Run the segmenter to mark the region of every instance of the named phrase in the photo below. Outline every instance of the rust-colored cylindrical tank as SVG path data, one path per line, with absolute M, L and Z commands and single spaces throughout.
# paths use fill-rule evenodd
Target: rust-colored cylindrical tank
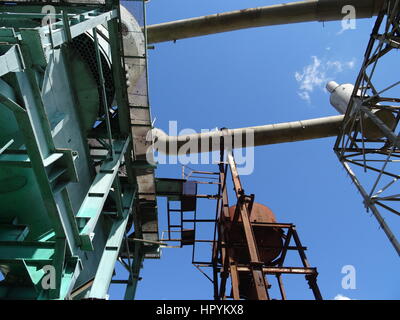
M 253 226 L 253 231 L 257 245 L 260 259 L 266 266 L 271 265 L 271 262 L 278 257 L 282 250 L 283 244 L 282 236 L 283 232 L 281 228 L 263 226 L 259 225 Z M 239 212 L 238 222 L 230 228 L 229 241 L 231 242 L 233 250 L 233 258 L 237 264 L 249 265 L 250 261 L 249 251 L 246 245 L 246 240 L 241 217 Z M 267 206 L 254 202 L 250 215 L 250 222 L 269 223 L 276 223 L 276 219 L 274 214 Z M 255 288 L 252 282 L 252 278 L 250 272 L 239 272 L 239 289 L 241 297 L 247 299 L 255 299 Z M 231 221 L 233 220 L 235 214 L 236 206 L 231 206 L 229 210 Z
M 256 240 L 258 248 L 260 259 L 263 262 L 267 265 L 275 259 L 280 253 L 282 249 L 282 230 L 278 228 L 268 228 L 261 226 L 253 226 L 253 230 Z M 271 223 L 276 223 L 276 219 L 274 213 L 266 206 L 258 203 L 254 203 L 250 215 L 250 222 Z M 239 212 L 238 223 L 232 228 L 229 236 L 231 242 L 238 243 L 245 243 L 245 236 L 241 217 Z M 234 258 L 238 264 L 248 264 L 250 260 L 248 249 L 238 246 L 234 246 Z M 232 221 L 235 213 L 236 205 L 229 208 L 229 209 L 231 219 Z

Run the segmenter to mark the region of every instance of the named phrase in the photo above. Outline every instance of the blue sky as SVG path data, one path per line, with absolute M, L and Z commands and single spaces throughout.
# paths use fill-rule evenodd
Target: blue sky
M 328 93 L 323 89 L 327 80 L 334 80 L 340 83 L 354 83 L 358 73 L 373 24 L 375 19 L 357 20 L 356 29 L 338 34 L 341 28 L 340 22 L 298 24 L 250 29 L 158 44 L 150 51 L 149 66 L 150 99 L 155 126 L 168 132 L 168 121 L 178 121 L 178 129 L 191 128 L 196 130 L 226 127 L 232 128 L 267 124 L 336 115 L 336 111 L 330 106 Z M 247 193 L 256 193 L 256 201 L 271 207 L 280 222 L 290 222 L 296 225 L 303 244 L 308 247 L 309 262 L 319 270 L 318 284 L 325 299 L 332 299 L 339 294 L 354 299 L 400 299 L 399 258 L 373 216 L 365 212 L 361 197 L 346 175 L 332 149 L 336 138 L 317 140 L 260 147 L 255 149 L 255 169 L 254 174 L 241 178 Z M 145 260 L 141 275 L 143 279 L 139 284 L 136 299 L 212 299 L 212 284 L 191 265 L 191 248 L 179 249 L 163 249 L 161 260 Z M 151 0 L 147 6 L 148 25 L 157 23 L 239 9 L 274 4 L 278 2 L 265 0 Z M 301 275 L 285 277 L 288 299 L 311 299 L 311 293 Z M 356 290 L 346 290 L 341 287 L 342 269 L 346 265 L 353 265 L 356 270 Z M 181 177 L 181 167 L 177 165 L 159 165 L 157 177 Z M 161 229 L 165 228 L 166 199 L 158 199 Z M 120 287 L 111 286 L 111 299 L 120 299 L 123 294 Z M 400 222 L 390 215 L 384 215 L 394 230 L 399 230 Z M 214 202 L 199 206 L 205 215 L 214 211 Z

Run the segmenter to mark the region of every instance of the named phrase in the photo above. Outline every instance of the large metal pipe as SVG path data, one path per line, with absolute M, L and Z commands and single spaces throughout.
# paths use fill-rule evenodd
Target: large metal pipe
M 206 35 L 248 28 L 315 21 L 330 21 L 343 19 L 347 13 L 345 6 L 353 6 L 355 9 L 356 18 L 369 18 L 375 15 L 376 16 L 385 0 L 310 0 L 246 9 L 175 21 L 147 26 L 148 43 L 156 43 Z
M 281 143 L 307 140 L 334 136 L 338 136 L 340 126 L 343 120 L 343 115 L 312 119 L 260 126 L 234 129 L 225 129 L 218 131 L 185 135 L 174 136 L 170 136 L 160 129 L 152 129 L 154 150 L 167 154 L 176 155 L 217 151 L 221 149 L 221 137 L 224 138 L 225 147 L 239 148 L 257 146 Z

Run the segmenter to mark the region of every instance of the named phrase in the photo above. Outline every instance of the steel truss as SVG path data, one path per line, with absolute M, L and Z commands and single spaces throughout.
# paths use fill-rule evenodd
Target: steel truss
M 400 174 L 398 164 L 400 156 L 399 124 L 400 116 L 400 100 L 398 91 L 400 82 L 395 72 L 392 79 L 390 74 L 379 75 L 383 63 L 390 60 L 400 46 L 400 35 L 399 24 L 400 20 L 399 1 L 388 0 L 384 3 L 378 16 L 367 47 L 363 63 L 354 88 L 343 122 L 340 133 L 335 143 L 334 150 L 345 169 L 363 197 L 366 208 L 372 212 L 397 252 L 400 256 L 400 245 L 381 213 L 381 211 L 400 215 L 400 195 L 397 190 Z

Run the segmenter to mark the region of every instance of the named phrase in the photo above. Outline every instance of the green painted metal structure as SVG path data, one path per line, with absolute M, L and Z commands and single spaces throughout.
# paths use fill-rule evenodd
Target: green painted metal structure
M 119 0 L 90 1 L 89 0 L 39 2 L 29 1 L 4 2 L 0 7 L 0 270 L 4 278 L 0 283 L 0 299 L 105 299 L 115 271 L 115 266 L 118 261 L 129 271 L 125 299 L 134 297 L 141 266 L 144 258 L 159 258 L 157 214 L 154 174 L 154 167 L 147 162 L 145 155 L 148 146 L 142 140 L 152 126 L 147 94 L 146 43 L 146 28 L 127 31 L 137 33 L 140 44 L 132 51 L 133 43 L 125 41 L 122 30 L 127 27 L 122 18 Z M 140 18 L 144 22 L 145 0 L 132 1 Z M 135 75 L 134 83 L 126 83 L 131 74 Z M 135 86 L 143 91 L 135 96 Z M 131 241 L 133 237 L 144 241 Z M 126 70 L 130 65 L 134 70 Z

